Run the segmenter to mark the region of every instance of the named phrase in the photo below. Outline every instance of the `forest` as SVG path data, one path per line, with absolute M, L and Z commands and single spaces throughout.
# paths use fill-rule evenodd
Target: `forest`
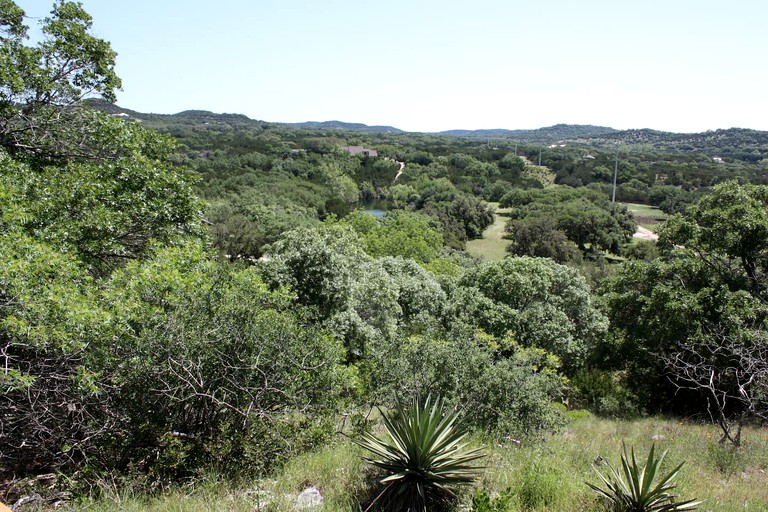
M 197 110 L 172 115 L 144 114 L 116 106 L 115 51 L 91 32 L 91 18 L 78 3 L 60 1 L 41 23 L 42 41 L 30 43 L 26 14 L 11 0 L 0 0 L 0 475 L 0 501 L 18 510 L 286 510 L 314 508 L 328 510 L 763 510 L 768 496 L 759 486 L 768 464 L 768 133 L 742 129 L 690 134 L 561 125 L 537 130 L 426 134 L 360 125 L 283 124 Z M 466 251 L 498 219 L 505 218 L 502 260 Z M 659 234 L 657 242 L 634 239 L 639 223 Z M 165 499 L 190 502 L 190 509 L 157 504 Z M 601 454 L 580 446 L 599 438 Z M 640 205 L 654 217 L 632 214 L 631 205 Z M 685 477 L 699 465 L 706 476 Z

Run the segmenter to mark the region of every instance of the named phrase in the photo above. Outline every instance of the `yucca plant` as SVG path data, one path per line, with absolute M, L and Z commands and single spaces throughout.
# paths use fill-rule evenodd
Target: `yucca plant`
M 684 463 L 680 464 L 667 474 L 660 477 L 656 483 L 657 473 L 668 451 L 664 451 L 660 457 L 656 458 L 654 451 L 656 445 L 652 445 L 647 459 L 643 467 L 639 466 L 632 447 L 629 456 L 625 445 L 621 459 L 621 472 L 608 463 L 611 474 L 607 477 L 594 467 L 595 471 L 604 484 L 604 489 L 588 482 L 587 485 L 597 492 L 606 502 L 607 510 L 614 512 L 670 512 L 694 510 L 702 501 L 689 500 L 680 502 L 674 500 L 678 497 L 669 493 L 676 486 L 672 482 Z
M 480 449 L 468 449 L 463 441 L 468 432 L 458 423 L 458 412 L 446 410 L 443 401 L 428 398 L 422 402 L 416 399 L 406 409 L 399 401 L 393 415 L 383 414 L 383 423 L 389 439 L 382 441 L 370 433 L 364 434 L 356 443 L 374 454 L 363 458 L 384 473 L 376 480 L 384 487 L 367 508 L 397 512 L 422 512 L 439 510 L 447 505 L 455 495 L 454 488 L 475 481 L 481 467 L 474 465 L 476 461 L 484 456 Z

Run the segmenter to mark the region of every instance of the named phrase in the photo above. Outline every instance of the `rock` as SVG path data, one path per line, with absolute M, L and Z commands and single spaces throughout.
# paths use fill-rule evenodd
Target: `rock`
M 300 493 L 296 502 L 296 510 L 307 510 L 318 509 L 322 507 L 323 497 L 318 489 L 314 487 L 309 487 Z

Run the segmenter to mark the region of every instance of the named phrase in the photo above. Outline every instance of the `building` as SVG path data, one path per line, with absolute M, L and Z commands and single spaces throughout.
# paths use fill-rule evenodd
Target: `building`
M 378 153 L 377 150 L 365 148 L 361 146 L 349 146 L 345 147 L 342 147 L 342 150 L 346 151 L 352 155 L 361 155 L 369 157 L 378 157 Z

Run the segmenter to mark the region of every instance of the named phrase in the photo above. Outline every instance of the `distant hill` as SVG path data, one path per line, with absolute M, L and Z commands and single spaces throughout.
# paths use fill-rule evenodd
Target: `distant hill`
M 535 129 L 509 129 L 453 130 L 432 133 L 432 135 L 479 139 L 497 138 L 523 142 L 548 144 L 554 142 L 564 142 L 598 147 L 613 146 L 617 143 L 625 145 L 643 145 L 649 149 L 663 151 L 703 151 L 712 156 L 726 156 L 748 161 L 759 161 L 768 149 L 768 132 L 741 128 L 721 129 L 698 133 L 677 133 L 646 129 L 617 130 L 609 127 L 586 125 L 557 124 L 552 126 Z M 185 126 L 220 131 L 251 129 L 262 130 L 283 127 L 290 129 L 362 132 L 386 134 L 408 133 L 392 126 L 371 126 L 360 123 L 351 123 L 335 121 L 293 123 L 279 123 L 254 120 L 242 114 L 219 114 L 204 110 L 188 110 L 174 114 L 147 114 L 128 109 L 100 100 L 88 99 L 87 104 L 114 115 L 138 120 L 153 128 L 172 133 L 175 128 Z
M 362 132 L 385 133 L 404 133 L 404 131 L 390 126 L 370 126 L 359 123 L 350 123 L 338 121 L 325 121 L 323 122 L 282 123 L 288 126 L 303 129 L 311 129 L 315 130 L 320 129 L 357 131 Z
M 230 128 L 256 128 L 260 129 L 273 124 L 262 121 L 254 120 L 242 114 L 219 114 L 204 110 L 187 110 L 174 114 L 163 114 L 143 113 L 121 107 L 99 99 L 87 99 L 86 103 L 93 107 L 113 115 L 136 119 L 154 128 L 160 128 L 169 125 L 212 125 Z
M 136 117 L 136 118 L 146 115 L 136 111 L 124 108 L 101 99 L 90 98 L 83 101 L 84 103 L 94 108 L 105 112 L 112 115 L 123 115 L 129 117 Z
M 729 128 L 697 133 L 676 133 L 644 129 L 627 130 L 591 137 L 596 139 L 600 138 L 632 144 L 657 144 L 685 146 L 689 145 L 691 149 L 700 149 L 704 147 L 719 146 L 765 146 L 768 142 L 768 132 L 741 128 Z
M 536 129 L 528 129 L 508 130 L 502 129 L 480 130 L 454 130 L 438 132 L 439 135 L 443 135 L 473 138 L 499 138 L 512 139 L 524 141 L 555 141 L 572 139 L 577 138 L 584 138 L 609 134 L 618 132 L 618 130 L 608 127 L 589 125 L 579 125 L 557 124 L 552 126 Z

